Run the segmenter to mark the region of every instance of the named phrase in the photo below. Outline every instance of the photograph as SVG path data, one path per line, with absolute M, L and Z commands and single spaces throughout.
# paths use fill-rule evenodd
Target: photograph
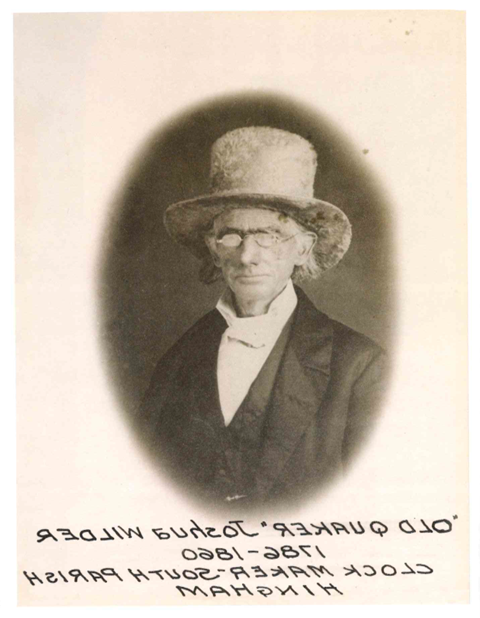
M 299 501 L 346 473 L 357 452 L 373 428 L 387 384 L 388 354 L 375 339 L 388 346 L 393 320 L 394 263 L 388 203 L 363 163 L 362 157 L 328 121 L 284 96 L 235 93 L 180 115 L 152 138 L 125 182 L 108 231 L 100 291 L 104 306 L 105 347 L 112 363 L 112 374 L 140 435 L 164 468 L 189 492 L 211 505 L 261 508 L 277 502 Z M 338 274 L 336 268 L 352 244 L 351 253 Z M 313 297 L 296 285 L 304 282 Z M 333 317 L 319 310 L 326 303 Z M 332 319 L 338 314 L 346 323 Z
M 465 12 L 437 10 L 17 13 L 14 17 L 16 394 L 17 590 L 19 607 L 253 606 L 449 605 L 469 603 L 470 567 L 467 280 L 466 106 Z

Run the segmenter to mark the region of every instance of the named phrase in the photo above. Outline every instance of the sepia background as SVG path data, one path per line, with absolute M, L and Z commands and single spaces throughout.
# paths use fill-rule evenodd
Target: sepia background
M 321 521 L 435 519 L 457 516 L 455 534 L 367 540 L 339 538 L 332 551 L 333 561 L 432 561 L 437 568 L 434 577 L 420 583 L 416 579 L 371 581 L 346 593 L 339 603 L 465 602 L 468 597 L 468 543 L 466 351 L 465 67 L 463 14 L 454 12 L 382 12 L 16 15 L 15 24 L 18 456 L 18 572 L 118 567 L 157 568 L 175 558 L 154 545 L 36 544 L 34 535 L 39 528 L 100 528 L 117 525 L 151 528 L 196 520 L 215 524 L 217 516 L 189 502 L 150 464 L 127 420 L 157 358 L 198 317 L 214 304 L 218 288 L 205 291 L 196 281 L 196 263 L 166 238 L 159 214 L 167 203 L 194 195 L 206 177 L 208 145 L 226 130 L 245 124 L 271 123 L 307 135 L 319 150 L 320 162 L 315 194 L 344 208 L 355 226 L 353 248 L 342 263 L 308 292 L 326 312 L 377 340 L 390 350 L 395 367 L 382 418 L 374 438 L 347 479 L 317 500 L 281 516 L 282 521 Z M 133 580 L 117 586 L 32 586 L 19 575 L 19 600 L 26 605 L 127 604 L 169 604 L 183 601 L 171 588 L 141 587 Z M 308 595 L 295 602 L 315 603 Z

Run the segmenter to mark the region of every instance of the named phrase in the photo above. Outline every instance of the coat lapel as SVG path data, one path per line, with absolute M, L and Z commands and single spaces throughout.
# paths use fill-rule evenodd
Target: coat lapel
M 317 415 L 329 383 L 333 333 L 331 322 L 328 317 L 317 310 L 301 290 L 296 289 L 299 300 L 289 342 L 277 377 L 267 422 L 263 451 L 257 476 L 257 493 L 265 496 L 280 477 L 285 466 L 309 426 Z

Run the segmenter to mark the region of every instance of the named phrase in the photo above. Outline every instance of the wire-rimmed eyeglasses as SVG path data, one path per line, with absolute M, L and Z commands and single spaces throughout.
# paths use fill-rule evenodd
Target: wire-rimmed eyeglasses
M 226 248 L 238 248 L 247 237 L 252 237 L 258 246 L 262 248 L 271 248 L 285 242 L 298 235 L 300 231 L 288 237 L 281 237 L 276 234 L 267 232 L 256 232 L 243 234 L 239 232 L 237 233 L 228 233 L 219 238 L 215 238 L 216 242 Z

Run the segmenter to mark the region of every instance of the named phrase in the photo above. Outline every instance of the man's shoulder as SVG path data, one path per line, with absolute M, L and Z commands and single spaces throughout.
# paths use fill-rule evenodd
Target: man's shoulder
M 207 337 L 210 335 L 218 335 L 219 332 L 223 332 L 227 325 L 223 317 L 217 309 L 213 309 L 202 316 L 181 336 L 173 347 L 190 342 L 199 338 Z
M 330 318 L 334 333 L 334 340 L 338 346 L 348 347 L 355 350 L 364 350 L 376 354 L 384 354 L 385 350 L 381 346 L 368 336 L 340 322 Z
M 150 387 L 147 392 L 148 397 L 152 392 L 164 389 L 168 383 L 173 381 L 193 367 L 198 366 L 210 348 L 216 346 L 217 340 L 219 341 L 225 327 L 223 318 L 215 308 L 200 318 L 161 356 L 156 365 L 150 379 Z
M 213 309 L 201 317 L 185 332 L 179 338 L 168 350 L 162 357 L 161 362 L 171 362 L 174 358 L 184 355 L 188 355 L 190 350 L 196 347 L 203 345 L 204 341 L 215 339 L 220 337 L 226 327 L 225 321 L 217 309 Z
M 299 298 L 299 307 L 303 314 L 309 316 L 303 320 L 313 332 L 322 329 L 330 331 L 332 344 L 333 353 L 342 356 L 346 354 L 367 354 L 372 357 L 385 355 L 385 351 L 381 346 L 368 336 L 339 321 L 334 319 L 316 307 L 316 306 L 302 290 L 297 290 L 297 294 Z
M 323 366 L 327 367 L 333 387 L 339 389 L 351 389 L 355 383 L 358 389 L 363 389 L 367 392 L 373 392 L 374 385 L 383 384 L 389 375 L 389 360 L 385 350 L 368 336 L 330 317 L 318 309 L 305 295 L 300 304 L 302 312 L 308 314 L 308 318 L 300 320 L 305 323 L 307 328 L 301 335 L 300 344 L 307 349 L 304 353 L 297 347 L 299 354 L 311 359 L 323 357 Z

